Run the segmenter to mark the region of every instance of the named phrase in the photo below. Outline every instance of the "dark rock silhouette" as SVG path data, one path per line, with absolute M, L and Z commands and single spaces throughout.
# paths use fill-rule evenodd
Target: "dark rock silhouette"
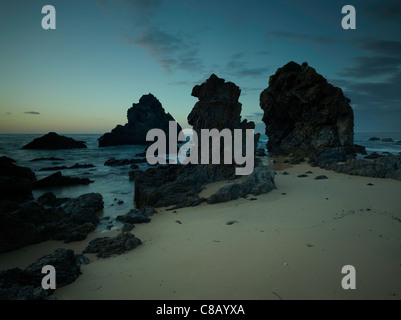
M 241 115 L 242 105 L 238 100 L 241 92 L 240 88 L 231 82 L 227 82 L 223 79 L 218 77 L 214 73 L 201 85 L 196 85 L 192 91 L 192 96 L 197 97 L 199 100 L 195 105 L 188 117 L 188 122 L 193 128 L 200 138 L 202 129 L 216 129 L 220 131 L 224 129 L 228 129 L 232 130 L 237 129 L 255 129 L 255 122 L 248 122 L 246 119 L 241 122 Z M 256 133 L 254 140 L 254 149 L 256 154 L 257 144 L 261 135 Z M 243 132 L 243 150 L 245 154 L 245 136 Z M 222 145 L 221 158 L 223 158 L 223 147 Z
M 178 208 L 198 205 L 207 199 L 200 198 L 199 194 L 205 184 L 222 180 L 235 180 L 235 164 L 229 165 L 223 164 L 217 165 L 187 164 L 189 165 L 167 165 L 149 169 L 145 171 L 132 171 L 129 176 L 135 181 L 135 203 L 137 208 L 141 208 L 147 205 L 158 207 L 175 206 L 172 208 Z M 212 74 L 206 82 L 193 88 L 192 95 L 199 98 L 188 118 L 188 123 L 192 125 L 200 138 L 200 129 L 216 129 L 220 131 L 224 129 L 254 129 L 254 123 L 246 120 L 241 122 L 241 113 L 242 105 L 238 101 L 240 94 L 239 87 Z M 260 190 L 270 190 L 260 180 L 254 189 L 244 185 L 239 187 L 238 194 Z M 235 198 L 234 189 L 221 192 L 225 194 L 217 196 L 215 202 L 224 201 L 229 198 Z M 256 180 L 257 173 L 246 181 Z M 255 136 L 254 143 L 256 144 L 259 136 Z M 246 141 L 243 137 L 243 149 Z M 273 176 L 272 171 L 267 176 Z M 223 162 L 223 156 L 220 161 Z
M 380 142 L 396 142 L 391 138 L 384 138 L 380 140 L 382 141 Z
M 389 178 L 399 180 L 401 180 L 401 156 L 391 155 L 391 154 L 379 156 L 368 157 L 372 159 L 357 159 L 349 155 L 347 155 L 343 148 L 324 148 L 311 156 L 309 163 L 313 166 L 318 166 L 325 169 L 333 170 L 340 173 L 381 178 Z
M 16 161 L 7 157 L 0 157 L 0 214 L 10 212 L 16 210 L 19 204 L 25 201 L 32 199 L 32 186 L 36 179 L 34 172 L 28 168 L 15 165 Z
M 207 201 L 209 204 L 216 203 L 231 201 L 247 195 L 252 194 L 255 196 L 269 192 L 276 188 L 274 181 L 275 174 L 273 172 L 269 167 L 265 166 L 259 166 L 254 169 L 253 173 L 247 176 L 242 183 L 235 183 L 225 186 L 221 188 L 215 193 L 208 198 Z
M 52 265 L 56 270 L 56 282 L 57 288 L 65 286 L 75 281 L 81 273 L 79 259 L 80 261 L 82 255 L 75 255 L 73 250 L 61 249 L 56 249 L 52 254 L 44 256 L 33 263 L 23 270 L 19 268 L 10 269 L 0 272 L 0 300 L 45 300 L 50 295 L 54 293 L 54 289 L 44 290 L 41 284 L 44 276 L 41 272 L 43 267 L 47 265 Z
M 138 210 L 132 209 L 125 215 L 121 215 L 117 216 L 116 220 L 121 222 L 123 223 L 130 224 L 147 223 L 151 221 L 149 217 L 153 215 L 158 212 L 152 207 L 150 206 L 146 206 Z
M 302 65 L 292 62 L 279 69 L 270 78 L 268 88 L 263 91 L 260 97 L 260 105 L 264 113 L 263 121 L 266 125 L 266 134 L 269 138 L 267 145 L 269 152 L 274 155 L 287 155 L 292 153 L 302 156 L 308 156 L 312 153 L 325 147 L 334 147 L 353 146 L 353 134 L 354 118 L 352 109 L 349 104 L 350 100 L 345 97 L 341 89 L 328 83 L 326 79 L 306 64 Z
M 381 139 L 377 137 L 372 137 L 368 140 L 371 141 L 380 141 Z
M 65 202 L 66 201 L 71 199 L 69 198 L 57 198 L 55 194 L 51 192 L 46 192 L 40 196 L 37 200 L 40 204 L 54 207 L 58 206 Z
M 99 147 L 103 147 L 121 145 L 150 144 L 146 140 L 146 135 L 149 130 L 158 128 L 164 131 L 168 136 L 169 128 L 169 121 L 175 121 L 173 117 L 168 112 L 167 114 L 158 99 L 149 93 L 148 95 L 144 95 L 140 98 L 139 103 L 134 103 L 132 107 L 127 112 L 128 123 L 123 126 L 119 125 L 110 132 L 105 134 L 98 139 Z M 178 124 L 178 132 L 182 130 Z
M 54 132 L 51 132 L 41 137 L 35 139 L 23 147 L 23 149 L 49 149 L 51 150 L 62 149 L 87 148 L 85 142 L 75 140 L 72 138 L 61 136 Z
M 374 152 L 364 157 L 364 159 L 376 159 L 382 156 L 376 152 Z
M 33 185 L 33 189 L 39 189 L 53 187 L 65 186 L 78 185 L 86 185 L 92 183 L 93 181 L 87 178 L 83 178 L 71 177 L 63 176 L 61 172 L 59 171 L 47 177 L 40 180 L 34 182 Z
M 47 167 L 39 169 L 39 171 L 55 171 L 69 169 L 76 169 L 87 168 L 91 168 L 96 167 L 92 164 L 79 164 L 77 163 L 72 166 L 68 167 L 67 166 L 63 166 Z
M 53 157 L 44 157 L 40 158 L 37 158 L 30 160 L 31 162 L 44 161 L 64 161 L 64 159 Z
M 155 207 L 162 207 L 174 205 L 177 208 L 194 206 L 199 204 L 206 199 L 201 199 L 197 196 L 202 190 L 202 185 L 212 182 L 222 180 L 231 180 L 236 178 L 231 166 L 203 165 L 195 165 L 189 164 L 187 165 L 167 165 L 149 169 L 145 171 L 135 171 L 131 174 L 135 182 L 135 203 L 138 208 L 148 205 Z
M 63 201 L 53 200 L 55 207 L 45 208 L 41 203 L 34 201 L 28 202 L 21 204 L 17 210 L 8 214 L 0 215 L 0 252 L 15 250 L 24 246 L 41 242 L 47 240 L 63 240 L 67 242 L 82 240 L 86 238 L 87 234 L 95 229 L 99 221 L 95 213 L 103 207 L 103 197 L 99 194 L 86 194 L 73 199 L 63 199 Z M 47 205 L 53 204 L 50 200 Z M 50 199 L 49 194 L 46 198 Z
M 192 91 L 192 96 L 196 97 L 200 100 L 195 105 L 188 117 L 188 123 L 193 126 L 193 128 L 199 135 L 201 129 L 211 129 L 215 128 L 219 130 L 227 128 L 232 130 L 240 128 L 242 105 L 238 101 L 241 92 L 238 86 L 231 82 L 227 82 L 223 79 L 219 78 L 213 73 L 207 81 L 201 85 L 196 85 Z

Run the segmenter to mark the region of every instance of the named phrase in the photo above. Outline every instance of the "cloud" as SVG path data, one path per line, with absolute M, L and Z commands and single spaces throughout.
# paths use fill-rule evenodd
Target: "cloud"
M 35 111 L 26 111 L 28 112 L 24 112 L 24 114 L 36 115 L 40 115 L 40 113 Z
M 249 66 L 249 61 L 253 61 L 252 55 L 253 53 L 234 53 L 229 59 L 224 67 L 222 67 L 220 72 L 229 76 L 232 77 L 245 78 L 243 77 L 254 78 L 258 78 L 267 76 L 270 68 L 263 66 L 259 66 L 255 67 L 253 66 Z
M 104 0 L 98 0 L 100 8 L 106 6 L 106 12 L 114 12 L 113 17 L 122 16 L 120 23 L 125 26 L 118 28 L 118 31 L 128 43 L 136 46 L 142 49 L 151 55 L 165 70 L 169 72 L 175 69 L 200 72 L 203 66 L 199 54 L 199 46 L 192 36 L 179 32 L 163 29 L 161 25 L 155 21 L 155 17 L 162 7 L 164 3 L 160 0 L 115 0 L 111 7 L 109 7 L 110 3 L 105 4 Z
M 346 77 L 361 78 L 387 76 L 393 75 L 401 70 L 401 41 L 370 40 L 368 39 L 360 39 L 355 42 L 366 54 L 365 56 L 358 56 L 353 59 L 356 64 L 356 67 L 347 67 L 342 71 L 338 73 L 341 76 Z
M 292 40 L 303 42 L 306 41 L 321 44 L 330 44 L 338 42 L 339 41 L 335 39 L 330 37 L 324 36 L 318 36 L 302 34 L 298 33 L 276 31 L 278 32 L 269 32 L 267 35 L 267 39 L 270 36 L 277 38 Z
M 381 40 L 373 41 L 365 40 L 367 41 L 359 40 L 359 42 L 361 46 L 361 48 L 372 52 L 376 54 L 383 55 L 401 57 L 401 41 L 395 41 Z
M 332 83 L 336 85 L 341 85 L 342 88 L 346 96 L 351 99 L 352 104 L 357 104 L 359 112 L 365 115 L 378 115 L 383 116 L 384 114 L 391 115 L 399 119 L 401 118 L 401 96 L 399 93 L 399 84 L 401 80 L 401 71 L 394 74 L 386 80 L 379 82 L 357 81 L 359 82 L 337 80 L 333 80 Z
M 396 71 L 398 67 L 401 67 L 401 59 L 398 57 L 394 57 L 381 55 L 379 56 L 371 56 L 359 57 L 353 58 L 357 65 L 354 67 L 346 67 L 343 71 L 339 72 L 339 76 L 359 78 L 376 77 L 385 75 L 392 74 Z
M 401 15 L 401 3 L 399 0 L 397 1 L 383 2 L 370 5 L 369 4 L 366 8 L 366 12 L 372 17 L 377 20 L 386 22 L 393 21 L 399 23 L 400 23 Z

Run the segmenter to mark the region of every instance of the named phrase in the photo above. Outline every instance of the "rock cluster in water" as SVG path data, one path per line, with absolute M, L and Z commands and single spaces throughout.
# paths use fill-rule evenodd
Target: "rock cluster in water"
M 23 149 L 46 149 L 51 150 L 64 149 L 87 148 L 86 144 L 82 141 L 78 141 L 74 139 L 69 137 L 61 136 L 54 132 L 51 132 L 41 137 L 35 139 L 23 147 Z

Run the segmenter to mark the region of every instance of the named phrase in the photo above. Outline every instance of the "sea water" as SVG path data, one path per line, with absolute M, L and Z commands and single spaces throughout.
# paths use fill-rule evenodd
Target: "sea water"
M 116 146 L 99 148 L 97 140 L 101 135 L 96 135 L 92 134 L 86 135 L 71 134 L 65 135 L 80 141 L 84 141 L 87 145 L 87 149 L 47 150 L 32 150 L 22 149 L 23 146 L 42 135 L 15 134 L 8 134 L 6 135 L 0 135 L 0 156 L 7 156 L 17 161 L 16 165 L 27 167 L 34 171 L 38 180 L 46 177 L 58 171 L 39 171 L 41 168 L 59 166 L 65 166 L 70 167 L 77 163 L 82 164 L 92 164 L 96 167 L 91 168 L 69 169 L 60 170 L 64 176 L 84 178 L 87 178 L 95 182 L 88 185 L 80 185 L 34 190 L 33 195 L 36 199 L 45 192 L 50 191 L 54 193 L 58 198 L 65 197 L 77 197 L 83 194 L 93 192 L 102 194 L 104 201 L 104 209 L 100 216 L 101 217 L 109 216 L 114 218 L 118 215 L 126 214 L 129 210 L 134 208 L 134 183 L 129 178 L 130 165 L 112 167 L 103 165 L 109 158 L 124 159 L 142 158 L 134 155 L 144 152 L 146 147 L 142 145 L 128 146 Z M 63 159 L 59 161 L 30 161 L 39 158 L 49 158 L 51 157 Z M 147 163 L 138 163 L 139 169 L 144 169 L 148 167 Z
M 0 139 L 0 156 L 7 156 L 17 161 L 17 165 L 27 167 L 35 172 L 37 179 L 44 178 L 58 171 L 39 171 L 43 167 L 65 166 L 70 167 L 77 163 L 82 164 L 94 164 L 94 168 L 69 169 L 61 170 L 64 176 L 87 178 L 95 182 L 88 185 L 83 185 L 34 190 L 33 194 L 36 199 L 45 192 L 51 191 L 58 197 L 76 197 L 83 194 L 95 192 L 102 194 L 104 201 L 104 208 L 100 217 L 106 216 L 115 217 L 119 215 L 126 214 L 129 210 L 134 208 L 134 182 L 129 180 L 130 165 L 112 167 L 103 165 L 109 158 L 123 159 L 142 158 L 135 155 L 145 152 L 145 145 L 138 145 L 116 146 L 99 148 L 97 139 L 102 135 L 92 134 L 83 135 L 75 134 L 69 134 L 65 135 L 87 143 L 87 149 L 49 150 L 30 150 L 22 149 L 23 146 L 42 135 L 24 134 L 1 134 Z M 355 133 L 355 143 L 366 147 L 368 153 L 375 152 L 381 153 L 386 152 L 398 155 L 401 151 L 401 144 L 397 143 L 401 138 L 401 133 Z M 369 141 L 370 137 L 391 138 L 396 142 Z M 268 139 L 266 135 L 262 135 L 259 142 L 258 148 L 265 148 Z M 58 161 L 30 161 L 39 158 L 49 158 L 51 157 L 63 159 Z M 139 170 L 143 170 L 149 167 L 147 163 L 138 163 Z

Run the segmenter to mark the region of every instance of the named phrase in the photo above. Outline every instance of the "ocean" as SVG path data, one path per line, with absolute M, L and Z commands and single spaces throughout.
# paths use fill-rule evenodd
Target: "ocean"
M 118 167 L 104 166 L 104 162 L 111 158 L 122 159 L 134 159 L 136 154 L 144 152 L 146 147 L 141 145 L 133 146 L 118 146 L 98 148 L 97 139 L 102 135 L 96 134 L 64 134 L 77 140 L 85 141 L 88 149 L 54 150 L 23 150 L 23 146 L 41 135 L 31 134 L 1 134 L 0 139 L 0 156 L 7 156 L 16 160 L 18 165 L 32 168 L 39 180 L 55 172 L 56 171 L 38 171 L 42 168 L 56 166 L 71 166 L 77 163 L 82 164 L 93 164 L 95 168 L 70 169 L 62 170 L 63 175 L 74 177 L 88 178 L 95 182 L 88 185 L 63 187 L 57 188 L 34 190 L 33 194 L 35 198 L 50 190 L 58 197 L 76 197 L 82 194 L 94 192 L 102 194 L 105 205 L 101 217 L 109 216 L 114 217 L 118 215 L 125 214 L 134 207 L 134 182 L 129 180 L 129 165 Z M 386 152 L 398 155 L 401 151 L 401 145 L 394 142 L 369 141 L 370 137 L 391 138 L 397 141 L 401 141 L 401 132 L 399 133 L 355 133 L 355 143 L 366 147 L 368 153 L 375 152 L 381 153 Z M 38 161 L 32 162 L 33 159 L 53 157 L 63 159 L 59 161 Z M 258 147 L 264 148 L 268 137 L 262 134 Z M 143 169 L 148 167 L 147 163 L 139 163 L 139 167 Z

